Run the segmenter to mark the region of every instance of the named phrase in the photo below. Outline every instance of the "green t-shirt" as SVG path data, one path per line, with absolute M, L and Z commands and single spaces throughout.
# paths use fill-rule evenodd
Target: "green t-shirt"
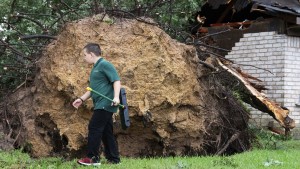
M 109 98 L 113 99 L 114 97 L 114 93 L 113 82 L 121 80 L 114 66 L 109 62 L 102 58 L 100 58 L 95 64 L 90 74 L 90 87 L 94 90 Z M 108 111 L 113 113 L 117 112 L 118 107 L 116 106 L 111 106 L 112 102 L 92 92 L 91 91 L 91 96 L 93 101 L 94 107 L 94 109 L 104 109 Z

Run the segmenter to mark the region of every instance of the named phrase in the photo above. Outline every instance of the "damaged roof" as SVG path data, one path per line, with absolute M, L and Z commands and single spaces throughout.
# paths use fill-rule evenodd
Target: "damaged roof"
M 293 15 L 300 16 L 300 4 L 299 0 L 208 0 L 207 3 L 212 6 L 213 9 L 216 9 L 220 7 L 220 5 L 232 5 L 236 11 L 240 11 L 242 9 L 246 7 L 250 4 L 253 4 L 253 9 L 256 10 L 264 10 L 270 14 L 274 13 L 279 12 L 285 13 Z M 263 12 L 265 11 L 260 11 Z

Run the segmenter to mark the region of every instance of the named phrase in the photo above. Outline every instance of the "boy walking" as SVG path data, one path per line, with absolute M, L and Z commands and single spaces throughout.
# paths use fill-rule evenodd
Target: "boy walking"
M 90 87 L 94 90 L 110 98 L 114 98 L 112 103 L 108 100 L 89 91 L 85 93 L 80 97 L 73 102 L 73 106 L 77 108 L 86 100 L 91 97 L 93 101 L 94 107 L 94 111 L 92 116 L 89 122 L 88 129 L 88 142 L 87 157 L 82 159 L 78 160 L 78 163 L 84 165 L 100 165 L 99 149 L 102 140 L 104 148 L 105 157 L 109 163 L 116 164 L 120 163 L 119 153 L 115 138 L 113 134 L 113 124 L 112 117 L 113 113 L 117 112 L 118 106 L 120 102 L 119 96 L 121 87 L 120 78 L 115 68 L 112 64 L 101 57 L 101 50 L 99 45 L 94 43 L 89 43 L 83 48 L 84 57 L 85 61 L 90 64 L 94 64 L 94 65 L 90 74 Z

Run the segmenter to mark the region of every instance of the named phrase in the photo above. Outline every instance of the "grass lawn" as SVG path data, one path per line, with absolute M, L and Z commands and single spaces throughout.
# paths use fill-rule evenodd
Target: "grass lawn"
M 232 169 L 230 168 L 242 169 L 300 169 L 300 140 L 290 140 L 288 141 L 283 141 L 277 142 L 276 149 L 256 149 L 235 155 L 229 156 L 182 157 L 150 158 L 122 158 L 122 163 L 117 165 L 102 164 L 96 167 L 92 166 L 87 167 L 77 164 L 75 159 L 72 161 L 68 161 L 58 158 L 52 158 L 32 159 L 29 155 L 17 150 L 9 152 L 0 151 L 0 167 L 3 168 L 17 169 L 22 168 L 30 168 L 35 169 L 39 168 L 44 169 L 54 169 L 59 168 L 64 169 L 83 168 L 124 169 Z

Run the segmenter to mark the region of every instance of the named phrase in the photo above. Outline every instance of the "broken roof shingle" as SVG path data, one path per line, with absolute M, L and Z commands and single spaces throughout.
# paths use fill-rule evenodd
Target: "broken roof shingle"
M 265 10 L 273 12 L 277 12 L 276 11 L 290 14 L 300 16 L 300 2 L 297 0 L 209 0 L 206 2 L 214 8 L 212 9 L 216 9 L 220 7 L 220 5 L 225 5 L 231 3 L 229 2 L 234 3 L 234 8 L 238 11 L 239 11 L 244 8 L 250 4 L 257 5 L 263 7 Z

